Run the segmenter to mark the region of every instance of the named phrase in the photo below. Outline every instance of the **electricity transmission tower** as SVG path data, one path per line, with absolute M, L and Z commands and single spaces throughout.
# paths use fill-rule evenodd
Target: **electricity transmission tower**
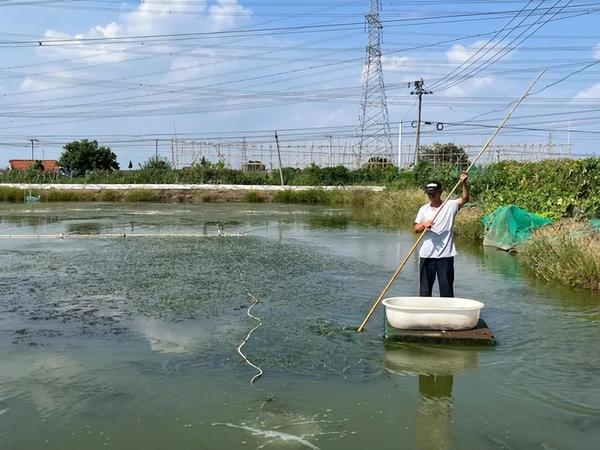
M 359 114 L 358 136 L 358 164 L 360 165 L 364 153 L 386 157 L 391 164 L 393 149 L 383 77 L 381 61 L 382 26 L 379 16 L 379 12 L 381 8 L 380 0 L 370 0 L 370 11 L 366 18 L 368 29 L 368 44 L 366 48 L 366 58 L 364 70 L 363 89 L 363 97 Z

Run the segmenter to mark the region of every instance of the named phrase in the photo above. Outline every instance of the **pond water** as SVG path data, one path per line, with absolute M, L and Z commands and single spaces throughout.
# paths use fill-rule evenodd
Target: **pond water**
M 385 346 L 383 340 L 383 310 L 377 311 L 362 334 L 345 329 L 358 326 L 398 263 L 415 241 L 412 233 L 382 227 L 347 210 L 283 205 L 213 204 L 193 205 L 40 204 L 0 206 L 0 449 L 280 449 L 596 449 L 600 438 L 600 295 L 547 285 L 530 278 L 512 255 L 459 243 L 455 289 L 458 296 L 484 301 L 483 315 L 499 341 L 494 349 L 405 345 Z M 409 263 L 388 295 L 417 295 L 417 258 Z M 241 351 L 265 373 L 255 384 L 249 382 L 257 372 L 236 351 L 256 322 L 246 314 L 254 298 L 259 301 L 251 312 L 262 321 Z M 226 235 L 217 236 L 220 222 Z

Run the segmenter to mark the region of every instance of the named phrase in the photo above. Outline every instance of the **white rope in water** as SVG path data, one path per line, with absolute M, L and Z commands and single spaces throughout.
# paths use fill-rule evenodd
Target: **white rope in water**
M 248 286 L 241 271 L 235 262 L 234 262 L 236 270 L 240 278 L 242 284 L 246 290 L 248 295 L 253 301 L 252 305 L 248 308 L 246 312 L 247 316 L 258 322 L 256 326 L 249 331 L 246 337 L 238 347 L 237 351 L 247 364 L 251 366 L 259 372 L 254 375 L 250 381 L 250 384 L 252 384 L 258 380 L 263 374 L 262 369 L 250 361 L 247 357 L 241 350 L 255 330 L 262 326 L 262 320 L 251 313 L 252 308 L 261 302 L 249 291 Z
M 252 384 L 258 380 L 262 376 L 263 372 L 262 369 L 250 361 L 247 357 L 241 350 L 241 349 L 246 343 L 249 339 L 252 333 L 257 329 L 262 326 L 262 322 L 259 318 L 255 316 L 250 312 L 255 305 L 259 303 L 258 299 L 248 292 L 248 294 L 253 301 L 253 303 L 247 310 L 247 315 L 259 323 L 249 331 L 246 337 L 240 345 L 238 346 L 237 351 L 247 364 L 251 366 L 256 369 L 258 373 L 254 375 L 250 381 L 250 384 Z

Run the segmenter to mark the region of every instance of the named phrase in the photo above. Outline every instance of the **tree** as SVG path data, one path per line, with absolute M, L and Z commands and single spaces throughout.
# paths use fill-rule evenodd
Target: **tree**
M 132 169 L 133 167 L 132 161 L 130 160 L 129 162 L 128 169 Z
M 96 140 L 90 141 L 85 139 L 78 141 L 74 141 L 65 145 L 59 161 L 60 165 L 69 173 L 78 176 L 82 175 L 89 171 L 110 171 L 119 169 L 119 165 L 116 160 L 116 156 L 109 147 L 103 146 L 99 146 Z
M 45 169 L 41 160 L 36 160 L 31 166 L 29 170 L 37 172 L 44 172 Z
M 171 164 L 167 158 L 159 156 L 153 156 L 139 166 L 143 170 L 171 170 L 172 168 Z
M 458 146 L 453 143 L 448 143 L 444 144 L 438 143 L 434 143 L 433 145 L 420 147 L 419 156 L 420 161 L 424 161 L 429 162 L 435 166 L 442 164 L 450 164 L 454 166 L 458 166 L 461 168 L 468 166 L 470 162 L 467 154 L 463 148 Z

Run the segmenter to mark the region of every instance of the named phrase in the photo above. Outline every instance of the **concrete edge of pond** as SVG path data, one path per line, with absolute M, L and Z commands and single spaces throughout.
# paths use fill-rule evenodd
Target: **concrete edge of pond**
M 290 186 L 268 185 L 244 185 L 222 184 L 59 184 L 52 184 L 0 183 L 0 187 L 7 187 L 23 189 L 48 190 L 54 189 L 67 190 L 88 190 L 92 191 L 105 190 L 130 190 L 134 189 L 155 190 L 176 190 L 211 191 L 215 190 L 232 191 L 256 191 L 273 192 L 289 190 L 298 191 L 315 189 L 319 189 L 328 191 L 333 190 L 347 190 L 345 191 L 364 190 L 379 192 L 385 190 L 385 186 L 361 186 L 357 185 L 347 186 Z

